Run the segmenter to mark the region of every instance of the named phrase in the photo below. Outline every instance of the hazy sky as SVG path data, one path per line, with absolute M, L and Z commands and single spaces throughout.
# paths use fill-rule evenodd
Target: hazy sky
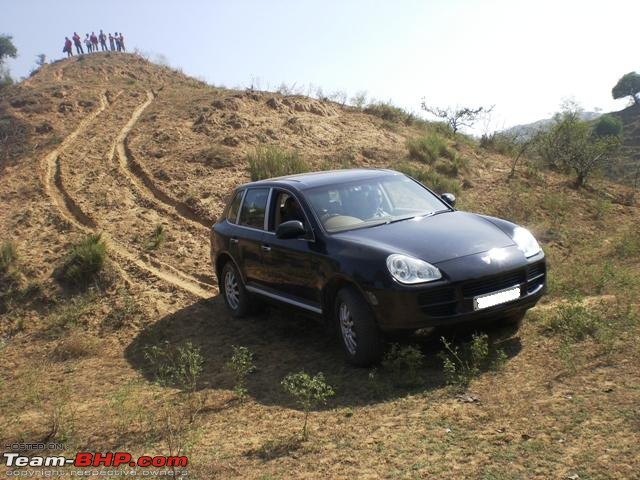
M 78 33 L 123 31 L 128 49 L 138 48 L 152 55 L 163 54 L 173 66 L 216 85 L 247 86 L 256 81 L 262 89 L 279 87 L 280 83 L 322 86 L 325 93 L 343 89 L 351 95 L 365 89 L 371 99 L 387 100 L 418 113 L 422 97 L 434 105 L 496 105 L 490 130 L 550 117 L 564 98 L 572 97 L 588 109 L 619 110 L 628 102 L 611 100 L 611 89 L 622 74 L 640 69 L 638 24 L 640 17 L 638 0 L 581 1 L 515 0 L 368 1 L 364 0 L 279 1 L 129 0 L 90 1 L 0 0 L 0 33 L 12 34 L 20 57 L 8 63 L 15 78 L 29 74 L 38 53 L 45 53 L 49 59 L 62 57 L 63 37 Z

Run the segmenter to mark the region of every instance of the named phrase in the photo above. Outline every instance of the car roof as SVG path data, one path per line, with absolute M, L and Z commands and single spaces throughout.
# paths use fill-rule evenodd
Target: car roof
M 245 184 L 238 188 L 253 186 L 290 186 L 300 190 L 348 182 L 358 180 L 362 180 L 393 175 L 403 175 L 393 170 L 381 169 L 363 169 L 350 169 L 323 171 L 290 175 L 262 180 Z

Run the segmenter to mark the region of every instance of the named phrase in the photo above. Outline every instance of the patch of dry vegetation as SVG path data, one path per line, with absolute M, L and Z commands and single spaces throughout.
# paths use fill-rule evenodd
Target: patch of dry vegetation
M 0 250 L 1 351 L 0 442 L 63 441 L 70 452 L 88 448 L 139 454 L 187 454 L 193 478 L 367 477 L 374 478 L 633 478 L 638 472 L 640 359 L 638 348 L 640 281 L 639 213 L 637 207 L 620 204 L 623 188 L 593 178 L 592 189 L 570 189 L 570 178 L 523 162 L 509 182 L 510 159 L 475 148 L 472 141 L 429 128 L 386 105 L 362 111 L 324 102 L 259 93 L 215 89 L 133 56 L 95 56 L 42 67 L 26 87 L 14 86 L 7 101 L 18 101 L 10 112 L 31 127 L 49 123 L 19 162 L 0 183 L 0 226 L 6 234 Z M 136 191 L 124 178 L 108 179 L 119 170 L 103 160 L 127 119 L 151 89 L 158 95 L 133 129 L 126 146 L 162 189 L 178 199 L 194 195 L 212 217 L 220 213 L 229 190 L 252 177 L 251 158 L 258 177 L 327 165 L 400 168 L 437 191 L 458 193 L 460 208 L 514 220 L 533 230 L 549 258 L 549 294 L 526 318 L 520 331 L 501 329 L 440 337 L 421 332 L 390 347 L 383 365 L 371 370 L 346 368 L 335 342 L 308 319 L 273 310 L 239 322 L 231 319 L 218 295 L 202 300 L 109 250 L 115 273 L 113 282 L 95 283 L 84 292 L 67 291 L 54 280 L 53 265 L 65 264 L 78 273 L 102 271 L 100 239 L 68 250 L 69 241 L 81 233 L 61 217 L 39 182 L 40 161 L 57 142 L 47 143 L 56 135 L 63 139 L 86 114 L 77 81 L 95 74 L 94 108 L 102 88 L 110 101 L 105 120 L 95 124 L 94 143 L 81 135 L 62 158 L 61 181 L 78 206 L 92 214 L 119 247 L 131 250 L 133 258 L 185 280 L 180 271 L 203 283 L 212 282 L 208 254 L 208 230 L 181 217 L 179 210 Z M 73 162 L 101 159 L 92 171 L 99 182 Z M 256 153 L 267 147 L 278 151 L 273 167 Z M 50 100 L 37 109 L 26 100 L 41 94 Z M 295 115 L 304 129 L 298 133 L 285 125 Z M 292 166 L 283 159 L 292 148 L 300 154 Z M 165 229 L 153 230 L 156 225 L 171 225 L 171 237 L 162 239 Z M 93 198 L 107 198 L 109 205 L 100 210 Z M 308 440 L 299 434 L 306 417 Z M 80 150 L 103 146 L 81 157 Z M 323 372 L 322 378 L 300 373 Z

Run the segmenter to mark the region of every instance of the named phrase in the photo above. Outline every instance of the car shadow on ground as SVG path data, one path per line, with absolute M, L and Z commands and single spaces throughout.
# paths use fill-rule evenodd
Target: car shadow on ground
M 232 353 L 232 346 L 246 346 L 253 354 L 257 370 L 249 376 L 248 385 L 249 395 L 261 404 L 295 406 L 282 389 L 280 382 L 289 373 L 303 370 L 311 374 L 323 372 L 328 383 L 334 387 L 336 394 L 327 407 L 342 407 L 364 405 L 402 397 L 407 394 L 431 391 L 445 386 L 441 360 L 437 353 L 443 350 L 439 333 L 394 337 L 392 341 L 417 346 L 425 355 L 424 364 L 419 373 L 422 381 L 411 387 L 398 385 L 394 378 L 380 366 L 372 369 L 352 367 L 345 362 L 337 337 L 333 335 L 318 321 L 293 311 L 270 307 L 260 314 L 236 320 L 228 312 L 220 295 L 207 300 L 202 300 L 164 317 L 142 330 L 126 349 L 125 355 L 130 364 L 142 373 L 147 380 L 155 382 L 156 376 L 145 356 L 145 349 L 153 345 L 174 347 L 189 342 L 199 349 L 205 361 L 199 388 L 232 390 L 234 382 L 225 365 Z M 519 338 L 513 336 L 515 329 L 491 330 L 492 341 L 498 342 L 509 358 L 517 355 L 521 348 Z M 470 338 L 471 332 L 455 332 L 454 341 L 464 341 Z M 446 338 L 452 338 L 452 333 L 448 333 Z

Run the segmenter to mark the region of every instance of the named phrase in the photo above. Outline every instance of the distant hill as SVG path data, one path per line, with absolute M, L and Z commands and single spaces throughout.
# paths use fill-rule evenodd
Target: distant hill
M 554 118 L 546 118 L 531 123 L 518 125 L 506 129 L 501 132 L 507 135 L 517 137 L 525 140 L 531 137 L 538 131 L 552 124 Z M 583 112 L 581 116 L 582 120 L 592 121 L 602 115 L 602 113 L 596 112 Z

